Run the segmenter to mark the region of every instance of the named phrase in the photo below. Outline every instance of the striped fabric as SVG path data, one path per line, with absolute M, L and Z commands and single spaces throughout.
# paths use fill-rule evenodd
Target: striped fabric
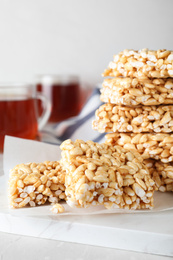
M 41 141 L 51 143 L 58 144 L 60 145 L 62 141 L 66 140 L 67 139 L 71 139 L 74 141 L 77 139 L 81 139 L 85 141 L 90 140 L 91 140 L 95 142 L 104 142 L 104 135 L 106 134 L 101 134 L 96 131 L 92 129 L 92 122 L 95 118 L 95 111 L 103 104 L 100 100 L 100 90 L 99 88 L 95 88 L 92 93 L 79 115 L 75 117 L 69 119 L 56 124 L 49 124 L 42 130 L 41 135 Z

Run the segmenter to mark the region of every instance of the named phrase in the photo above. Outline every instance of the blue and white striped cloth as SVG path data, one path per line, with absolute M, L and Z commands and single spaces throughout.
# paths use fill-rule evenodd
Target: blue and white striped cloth
M 82 110 L 78 116 L 74 117 L 62 122 L 54 124 L 47 124 L 41 132 L 41 141 L 60 145 L 62 141 L 67 140 L 65 139 L 70 139 L 74 141 L 77 139 L 81 139 L 85 141 L 90 140 L 94 141 L 95 142 L 104 142 L 104 135 L 106 134 L 101 134 L 95 130 L 92 129 L 92 122 L 95 118 L 95 111 L 103 104 L 100 100 L 100 90 L 99 88 L 95 88 L 92 93 L 90 97 L 84 106 Z

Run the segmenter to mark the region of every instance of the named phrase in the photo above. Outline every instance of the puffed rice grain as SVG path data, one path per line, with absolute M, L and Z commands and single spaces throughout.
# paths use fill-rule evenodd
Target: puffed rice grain
M 58 203 L 54 204 L 50 210 L 55 214 L 62 213 L 65 211 L 64 206 L 61 204 Z

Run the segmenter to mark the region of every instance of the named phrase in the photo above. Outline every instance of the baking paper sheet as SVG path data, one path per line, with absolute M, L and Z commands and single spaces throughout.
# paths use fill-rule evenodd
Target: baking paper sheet
M 16 165 L 21 163 L 34 162 L 38 163 L 47 160 L 53 161 L 55 160 L 59 160 L 61 156 L 61 152 L 59 146 L 55 145 L 52 145 L 40 142 L 27 140 L 8 136 L 6 136 L 5 140 L 5 144 L 3 160 L 3 164 L 4 176 L 0 177 L 0 212 L 9 213 L 13 215 L 22 216 L 41 216 L 45 218 L 55 216 L 50 210 L 52 206 L 49 204 L 44 205 L 35 207 L 27 207 L 19 209 L 9 209 L 7 195 L 7 183 L 9 176 L 9 171 Z M 168 192 L 164 193 L 157 191 L 154 194 L 154 208 L 151 210 L 137 210 L 115 209 L 107 210 L 102 206 L 90 207 L 86 209 L 80 208 L 70 208 L 64 201 L 63 205 L 65 208 L 65 212 L 60 215 L 86 215 L 99 214 L 122 213 L 135 213 L 135 214 L 143 212 L 143 213 L 156 212 L 165 210 L 169 210 L 173 209 L 173 192 Z

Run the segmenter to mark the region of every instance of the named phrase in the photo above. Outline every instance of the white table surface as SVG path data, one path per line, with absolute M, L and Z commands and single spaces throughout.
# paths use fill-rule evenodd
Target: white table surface
M 0 260 L 4 260 L 19 259 L 17 260 L 23 259 L 27 260 L 32 259 L 40 259 L 44 260 L 57 259 L 62 258 L 60 259 L 67 260 L 73 259 L 78 260 L 101 259 L 108 260 L 115 259 L 122 260 L 129 259 L 133 260 L 138 259 L 145 260 L 143 259 L 152 260 L 160 260 L 173 259 L 170 257 L 148 254 L 140 253 L 129 251 L 108 248 L 92 246 L 80 244 L 58 241 L 39 238 L 30 237 L 0 232 Z M 0 170 L 2 167 L 2 154 L 0 154 Z

